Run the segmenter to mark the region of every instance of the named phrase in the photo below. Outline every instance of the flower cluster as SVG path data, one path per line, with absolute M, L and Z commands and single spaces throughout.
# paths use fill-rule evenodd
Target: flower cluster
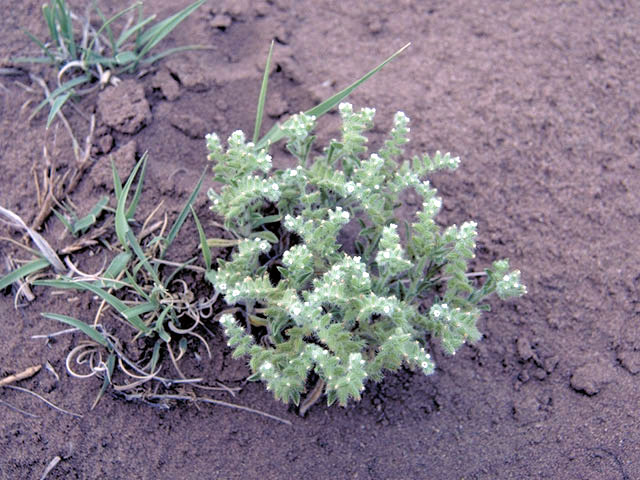
M 367 154 L 365 131 L 372 127 L 375 110 L 366 108 L 356 111 L 346 102 L 339 107 L 342 124 L 341 141 L 332 140 L 323 154 L 309 161 L 316 117 L 296 114 L 281 127 L 297 165 L 281 170 L 271 171 L 271 159 L 265 150 L 259 151 L 238 132 L 231 135 L 226 151 L 215 134 L 207 136 L 207 145 L 221 191 L 210 191 L 212 209 L 225 218 L 225 226 L 242 239 L 234 249 L 229 260 L 218 259 L 217 265 L 205 275 L 231 308 L 238 304 L 235 315 L 225 314 L 219 319 L 235 355 L 248 355 L 253 379 L 263 381 L 279 400 L 298 403 L 306 390 L 311 371 L 324 383 L 328 404 L 359 399 L 367 381 L 380 381 L 385 371 L 393 371 L 404 365 L 428 375 L 434 371 L 434 362 L 426 347 L 428 337 L 439 339 L 442 348 L 450 354 L 481 337 L 476 325 L 484 306 L 482 302 L 494 292 L 503 298 L 525 294 L 518 270 L 510 271 L 507 260 L 495 261 L 482 281 L 468 275 L 468 263 L 475 255 L 477 224 L 471 221 L 441 229 L 434 220 L 443 204 L 426 176 L 437 169 L 456 169 L 460 160 L 447 153 L 402 160 L 404 146 L 409 142 L 409 119 L 403 112 L 396 113 L 389 137 L 378 152 Z M 412 223 L 403 222 L 402 238 L 395 212 L 401 192 L 411 188 L 423 199 Z

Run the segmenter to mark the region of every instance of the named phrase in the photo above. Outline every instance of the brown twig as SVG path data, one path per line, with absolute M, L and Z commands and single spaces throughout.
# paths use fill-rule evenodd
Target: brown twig
M 40 371 L 42 365 L 37 365 L 30 367 L 19 373 L 8 376 L 4 378 L 0 379 L 0 387 L 7 386 L 11 384 L 33 376 Z
M 321 398 L 325 384 L 325 383 L 320 377 L 315 385 L 313 389 L 301 404 L 299 411 L 299 416 L 304 417 L 307 411 Z

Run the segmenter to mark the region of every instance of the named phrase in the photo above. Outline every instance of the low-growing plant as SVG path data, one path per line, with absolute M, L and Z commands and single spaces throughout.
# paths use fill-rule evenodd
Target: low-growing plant
M 143 17 L 142 2 L 138 1 L 107 19 L 95 1 L 90 2 L 86 18 L 72 13 L 65 0 L 52 0 L 42 6 L 42 12 L 49 31 L 49 41 L 42 41 L 29 32 L 25 32 L 33 42 L 42 50 L 43 56 L 37 57 L 17 57 L 12 60 L 17 63 L 35 63 L 53 65 L 57 70 L 57 78 L 58 86 L 33 110 L 32 117 L 49 103 L 50 111 L 47 122 L 48 127 L 62 107 L 73 95 L 81 95 L 93 90 L 96 86 L 103 86 L 115 80 L 115 75 L 133 72 L 141 66 L 150 64 L 168 55 L 181 51 L 204 47 L 192 45 L 168 49 L 158 53 L 152 53 L 156 46 L 184 20 L 207 0 L 198 0 L 170 17 L 155 23 L 156 14 Z M 114 22 L 133 10 L 137 11 L 138 20 L 134 23 L 131 19 L 117 36 L 112 27 Z M 92 9 L 99 16 L 102 23 L 96 27 L 90 23 L 89 16 Z
M 165 385 L 187 383 L 197 383 L 200 379 L 188 379 L 181 372 L 178 362 L 188 350 L 187 338 L 194 338 L 203 344 L 210 356 L 209 344 L 198 331 L 203 329 L 202 319 L 212 314 L 216 298 L 197 298 L 187 283 L 180 278 L 181 272 L 190 269 L 203 274 L 206 268 L 193 265 L 196 258 L 177 263 L 165 260 L 165 255 L 176 239 L 188 215 L 193 216 L 199 231 L 203 231 L 192 206 L 202 184 L 203 176 L 170 227 L 167 219 L 152 221 L 157 209 L 142 222 L 136 221 L 136 212 L 141 200 L 147 161 L 146 153 L 139 161 L 123 185 L 113 165 L 114 198 L 109 207 L 109 197 L 103 197 L 87 216 L 79 219 L 74 212 L 56 214 L 72 235 L 87 234 L 88 229 L 97 228 L 103 241 L 114 254 L 108 265 L 96 274 L 82 273 L 68 258 L 64 258 L 69 270 L 64 271 L 61 261 L 54 251 L 42 259 L 33 260 L 0 280 L 0 289 L 25 276 L 36 274 L 42 278 L 49 266 L 57 263 L 58 274 L 53 278 L 31 280 L 29 284 L 57 290 L 72 290 L 91 293 L 102 302 L 94 313 L 93 322 L 59 313 L 45 312 L 44 317 L 62 322 L 85 334 L 87 338 L 69 352 L 66 362 L 68 372 L 73 376 L 87 377 L 97 375 L 103 377 L 104 381 L 96 402 L 113 381 L 114 371 L 121 371 L 129 381 L 117 385 L 117 391 L 124 392 L 135 391 L 146 382 L 158 381 Z M 106 321 L 109 311 L 114 311 L 126 330 L 116 334 Z M 152 346 L 147 351 L 143 350 L 139 358 L 131 356 L 132 344 L 139 338 Z M 89 371 L 80 374 L 75 371 L 74 363 L 86 363 Z M 168 358 L 178 373 L 168 374 L 164 365 Z M 115 234 L 116 243 L 109 244 L 109 240 Z M 204 232 L 199 237 L 204 242 Z M 100 225 L 95 225 L 100 217 Z
M 481 334 L 476 325 L 482 310 L 488 309 L 485 299 L 494 292 L 503 299 L 525 294 L 519 270 L 509 271 L 508 260 L 495 261 L 487 270 L 484 282 L 477 285 L 467 273 L 467 264 L 474 256 L 477 223 L 471 221 L 442 229 L 434 220 L 443 202 L 426 177 L 437 170 L 458 168 L 459 159 L 448 154 L 423 155 L 402 161 L 403 149 L 409 141 L 409 117 L 398 111 L 388 138 L 379 152 L 368 155 L 365 132 L 372 128 L 375 110 L 367 107 L 356 112 L 348 102 L 338 106 L 342 122 L 341 139 L 335 139 L 317 156 L 314 151 L 316 116 L 301 112 L 279 127 L 279 134 L 287 138 L 286 147 L 295 160 L 292 167 L 274 170 L 267 146 L 259 148 L 238 130 L 229 137 L 225 148 L 216 133 L 206 137 L 215 180 L 223 185 L 219 191 L 209 189 L 212 210 L 224 219 L 224 226 L 236 240 L 230 261 L 221 259 L 206 276 L 231 308 L 218 317 L 236 357 L 248 356 L 253 380 L 262 380 L 277 399 L 298 404 L 313 374 L 317 381 L 314 398 L 323 387 L 329 405 L 337 401 L 344 406 L 350 398 L 359 400 L 368 378 L 380 382 L 385 371 L 393 371 L 405 365 L 431 375 L 435 366 L 427 344 L 435 336 L 446 353 L 453 354 L 466 342 L 479 341 Z M 422 207 L 411 221 L 400 221 L 394 211 L 401 203 L 400 194 L 411 188 L 422 198 Z M 359 229 L 353 238 L 346 234 L 346 225 Z

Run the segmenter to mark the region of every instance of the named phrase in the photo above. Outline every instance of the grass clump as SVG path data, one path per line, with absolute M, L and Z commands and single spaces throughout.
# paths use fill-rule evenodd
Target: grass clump
M 147 65 L 173 53 L 202 47 L 192 45 L 174 48 L 155 53 L 157 45 L 182 22 L 207 0 L 198 0 L 170 17 L 154 23 L 156 14 L 144 17 L 141 2 L 136 2 L 107 19 L 95 1 L 90 2 L 86 17 L 79 16 L 71 11 L 65 0 L 52 0 L 42 6 L 42 11 L 49 33 L 49 40 L 43 41 L 26 31 L 30 39 L 38 45 L 43 55 L 38 57 L 17 57 L 12 60 L 17 63 L 32 63 L 52 65 L 57 71 L 57 86 L 34 110 L 32 117 L 49 103 L 50 109 L 47 124 L 47 129 L 64 104 L 74 95 L 84 95 L 99 86 L 117 82 L 115 75 L 134 72 L 141 66 Z M 133 15 L 117 35 L 113 28 L 112 23 L 129 13 L 137 14 L 137 21 Z M 101 20 L 100 26 L 92 25 L 88 18 L 93 10 Z

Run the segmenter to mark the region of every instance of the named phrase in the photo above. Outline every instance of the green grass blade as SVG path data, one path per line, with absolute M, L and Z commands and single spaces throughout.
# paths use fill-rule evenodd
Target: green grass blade
M 137 60 L 137 55 L 132 51 L 130 51 L 126 50 L 128 51 L 123 51 L 118 53 L 114 58 L 116 63 L 120 65 L 122 65 L 134 62 Z
M 153 373 L 156 367 L 160 357 L 160 349 L 162 345 L 165 342 L 162 340 L 156 340 L 153 350 L 152 355 L 151 361 L 149 365 L 149 370 L 152 374 Z M 157 326 L 156 329 L 157 331 Z
M 135 166 L 128 178 L 127 181 L 119 193 L 116 192 L 117 204 L 115 215 L 115 226 L 117 238 L 122 246 L 126 249 L 128 249 L 127 234 L 129 227 L 126 206 L 126 202 L 129 191 L 138 171 L 144 162 L 146 164 L 146 153 L 139 162 Z M 119 179 L 116 178 L 117 172 L 113 166 L 115 184 L 119 183 Z
M 201 248 L 206 269 L 210 271 L 212 262 L 211 259 L 211 251 L 207 241 L 205 233 L 193 207 L 191 207 L 191 212 L 194 218 L 195 223 L 198 231 L 200 243 L 200 248 Z
M 74 87 L 78 85 L 86 83 L 90 80 L 88 76 L 84 74 L 80 76 L 66 82 L 53 91 L 48 97 L 41 101 L 31 114 L 28 119 L 29 121 L 36 116 L 38 112 L 48 104 L 52 104 L 59 96 L 68 92 Z
M 262 83 L 259 95 L 253 139 L 254 144 L 258 142 L 264 114 L 264 108 L 268 86 L 268 82 L 270 71 L 270 67 L 273 49 L 274 45 L 274 41 L 272 40 L 270 47 L 263 76 Z
M 112 30 L 110 26 L 110 22 L 105 16 L 95 1 L 93 4 L 94 8 L 101 20 L 103 22 L 96 35 L 94 36 L 90 45 L 91 50 L 93 46 L 93 43 L 98 36 L 103 31 L 105 31 L 111 48 L 112 52 L 114 52 L 115 43 L 115 39 Z
M 157 285 L 162 285 L 157 272 L 150 263 L 149 260 L 144 253 L 136 237 L 130 229 L 126 233 L 127 240 L 129 245 L 136 255 L 140 261 L 142 266 L 144 267 L 151 276 Z
M 53 59 L 53 57 L 13 57 L 9 59 L 11 63 L 22 63 L 43 64 L 52 64 L 56 62 Z
M 140 200 L 146 172 L 147 161 L 148 157 L 148 153 L 146 151 L 141 158 L 142 166 L 140 172 L 138 176 L 138 181 L 132 202 L 126 212 L 127 219 L 133 219 L 138 205 Z
M 111 162 L 112 173 L 114 188 L 114 192 L 116 199 L 116 205 L 119 200 L 122 194 L 122 183 L 113 159 L 112 157 L 110 158 Z
M 37 272 L 46 268 L 50 266 L 50 263 L 45 259 L 37 259 L 26 264 L 14 270 L 5 276 L 0 279 L 0 291 L 15 282 L 33 273 Z
M 166 289 L 170 285 L 173 280 L 177 275 L 179 273 L 187 266 L 192 264 L 193 263 L 197 260 L 197 256 L 179 265 L 163 282 Z
M 123 312 L 121 312 L 124 317 L 128 320 L 131 318 L 137 317 L 146 313 L 152 312 L 158 308 L 158 304 L 150 303 L 152 302 L 146 302 L 129 308 Z
M 128 264 L 131 259 L 131 252 L 122 252 L 115 257 L 111 262 L 106 270 L 103 275 L 104 278 L 114 279 L 119 276 L 122 271 L 126 268 Z
M 410 43 L 408 43 L 376 67 L 352 84 L 346 88 L 304 113 L 308 115 L 313 115 L 318 118 L 337 105 L 359 86 L 382 69 L 383 67 L 394 59 L 409 47 Z M 259 149 L 267 147 L 271 144 L 281 140 L 284 136 L 279 124 L 275 124 L 263 138 L 257 143 L 256 148 Z
M 69 316 L 53 313 L 45 313 L 47 312 L 41 314 L 43 317 L 54 320 L 60 321 L 80 330 L 89 337 L 104 347 L 108 347 L 108 343 L 104 336 L 93 327 L 75 318 Z
M 42 11 L 49 30 L 51 41 L 59 47 L 61 46 L 54 17 L 54 13 L 52 10 L 51 5 L 45 4 L 42 7 Z
M 90 291 L 106 302 L 117 311 L 121 314 L 128 309 L 127 305 L 119 299 L 99 287 L 88 282 L 76 281 L 67 280 L 42 280 L 34 282 L 34 285 L 63 289 L 70 289 Z M 148 333 L 149 329 L 139 317 L 133 317 L 128 319 L 127 319 L 132 326 L 144 333 Z
M 126 270 L 125 273 L 128 285 L 142 298 L 146 301 L 151 301 L 150 295 L 145 292 L 137 283 L 136 280 L 135 275 L 128 270 Z M 138 266 L 137 268 L 134 268 L 136 275 Z
M 133 35 L 136 34 L 145 27 L 145 26 L 156 18 L 156 14 L 154 14 L 139 22 L 135 25 L 121 32 L 120 36 L 116 42 L 116 51 L 120 49 L 125 42 Z
M 59 28 L 62 39 L 66 48 L 70 54 L 71 58 L 76 59 L 76 47 L 73 35 L 73 28 L 71 16 L 71 13 L 66 4 L 65 0 L 57 0 L 57 8 L 54 6 L 55 15 L 55 19 Z
M 206 1 L 204 0 L 197 0 L 197 1 L 185 8 L 179 12 L 156 24 L 150 28 L 138 37 L 138 44 L 141 48 L 139 52 L 139 59 L 141 59 L 192 13 Z
M 108 358 L 106 363 L 107 369 L 104 376 L 103 384 L 94 401 L 91 407 L 91 411 L 96 407 L 99 401 L 102 397 L 111 383 L 111 378 L 112 378 L 115 365 L 116 357 L 115 353 L 111 353 Z
M 208 238 L 207 243 L 209 247 L 217 248 L 221 248 L 237 246 L 242 240 L 235 239 L 213 238 Z
M 47 121 L 46 125 L 46 129 L 48 129 L 58 113 L 62 107 L 71 96 L 71 92 L 67 92 L 63 94 L 56 97 L 52 104 L 49 112 Z
M 79 219 L 74 222 L 72 228 L 72 232 L 74 235 L 82 231 L 87 229 L 93 225 L 96 221 L 98 217 L 108 203 L 109 199 L 107 196 L 103 196 L 98 202 L 85 217 Z
M 197 184 L 171 228 L 165 241 L 159 258 L 162 259 L 173 242 L 182 226 L 196 197 L 199 192 L 208 169 L 205 169 L 200 178 Z
M 96 40 L 103 30 L 107 30 L 107 34 L 111 45 L 111 53 L 116 56 L 120 46 L 113 36 L 113 32 L 110 26 L 112 22 L 116 20 L 131 10 L 141 5 L 143 2 L 135 2 L 135 3 L 117 13 L 106 21 L 106 19 L 96 4 L 95 8 L 103 22 L 102 26 L 98 30 L 88 47 L 83 56 L 83 61 L 86 61 L 88 52 L 93 52 L 93 47 Z
M 64 226 L 67 230 L 69 233 L 73 234 L 73 228 L 71 224 L 63 214 L 52 208 L 52 212 Z
M 122 252 L 113 259 L 101 277 L 99 284 L 102 288 L 120 289 L 123 285 L 122 283 L 108 280 L 114 280 L 127 268 L 132 256 L 130 252 Z
M 51 63 L 55 64 L 56 60 L 54 56 L 51 52 L 49 48 L 41 41 L 28 31 L 23 29 L 24 33 L 35 43 L 42 49 L 44 53 L 49 59 Z M 41 63 L 38 61 L 34 62 L 27 57 L 19 57 L 16 59 L 12 59 L 12 61 L 20 63 L 26 62 L 35 63 Z

